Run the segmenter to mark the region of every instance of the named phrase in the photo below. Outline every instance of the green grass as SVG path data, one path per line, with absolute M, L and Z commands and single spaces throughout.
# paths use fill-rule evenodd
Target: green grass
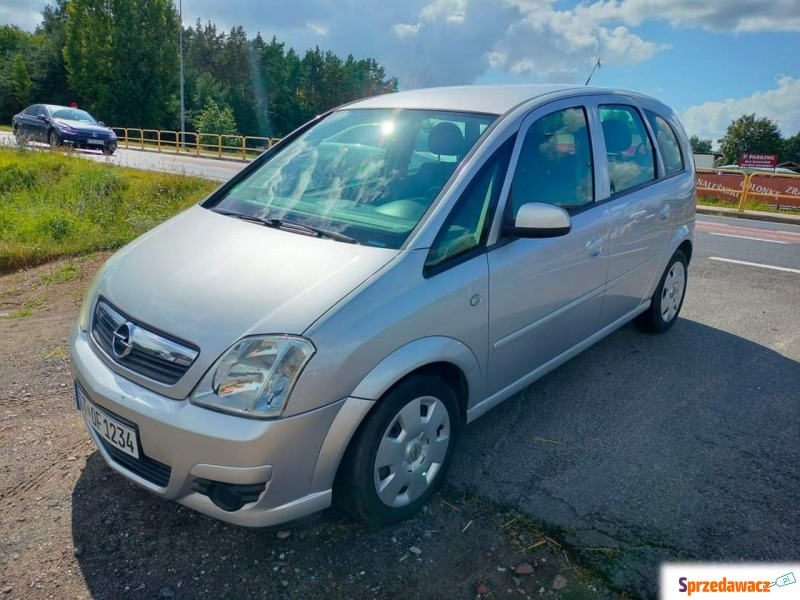
M 68 263 L 63 265 L 56 270 L 49 273 L 45 273 L 40 276 L 41 282 L 46 284 L 59 283 L 74 281 L 80 278 L 81 271 L 79 266 L 71 263 Z
M 10 133 L 13 131 L 12 130 L 11 126 L 5 125 L 0 125 L 0 132 L 6 132 Z
M 78 255 L 120 247 L 169 217 L 199 201 L 219 184 L 205 180 L 173 174 L 154 173 L 123 168 L 57 153 L 8 148 L 0 148 L 0 273 L 41 263 L 61 256 Z M 58 271 L 42 277 L 45 283 L 67 281 L 80 275 L 79 265 L 66 265 Z
M 780 212 L 785 213 L 788 211 L 797 210 L 790 207 L 777 208 L 775 205 L 769 205 L 757 200 L 745 202 L 745 210 L 761 211 L 766 212 Z M 732 202 L 721 200 L 716 198 L 702 197 L 697 197 L 697 205 L 738 209 L 738 200 Z

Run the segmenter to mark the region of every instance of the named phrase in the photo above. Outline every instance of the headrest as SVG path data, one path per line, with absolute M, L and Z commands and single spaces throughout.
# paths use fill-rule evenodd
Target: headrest
M 450 122 L 440 122 L 429 132 L 428 141 L 428 146 L 431 153 L 439 155 L 456 156 L 461 155 L 464 145 L 464 136 L 460 129 L 454 124 Z
M 630 148 L 632 141 L 632 136 L 628 125 L 624 122 L 618 119 L 610 119 L 602 122 L 602 126 L 604 134 L 607 152 L 614 153 L 620 153 Z

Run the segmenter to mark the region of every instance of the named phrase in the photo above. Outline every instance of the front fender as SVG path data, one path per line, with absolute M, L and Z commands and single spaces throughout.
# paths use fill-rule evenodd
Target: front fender
M 377 400 L 403 377 L 417 369 L 436 362 L 446 362 L 458 367 L 465 377 L 468 389 L 467 408 L 478 402 L 482 387 L 482 373 L 479 360 L 468 346 L 453 338 L 441 336 L 433 336 L 416 340 L 396 350 L 381 361 L 367 374 L 352 392 L 352 397 L 370 400 Z

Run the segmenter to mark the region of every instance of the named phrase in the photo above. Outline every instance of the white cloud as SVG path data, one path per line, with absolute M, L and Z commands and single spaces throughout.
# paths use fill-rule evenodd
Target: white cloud
M 45 4 L 44 0 L 2 0 L 0 3 L 0 24 L 14 25 L 26 30 L 32 31 L 41 21 L 41 12 Z
M 700 28 L 717 31 L 751 32 L 760 31 L 800 31 L 800 8 L 796 0 L 623 0 L 617 2 L 612 1 L 599 3 L 612 6 L 611 12 L 616 10 L 626 23 L 635 26 L 647 20 L 662 19 L 677 27 Z
M 703 139 L 711 139 L 716 147 L 718 139 L 723 137 L 730 123 L 743 115 L 755 113 L 757 117 L 766 117 L 778 123 L 785 138 L 800 133 L 800 80 L 789 76 L 780 76 L 777 81 L 777 88 L 765 91 L 757 92 L 748 97 L 714 102 L 708 102 L 687 109 L 681 119 L 688 135 L 696 135 Z
M 570 10 L 555 10 L 551 0 L 528 0 L 518 4 L 525 17 L 510 27 L 505 36 L 498 42 L 490 59 L 492 65 L 498 64 L 497 57 L 502 56 L 504 65 L 512 72 L 518 74 L 535 73 L 550 81 L 574 82 L 578 66 L 584 71 L 600 57 L 605 65 L 624 65 L 638 63 L 647 60 L 658 52 L 670 48 L 666 44 L 644 40 L 620 23 L 619 7 L 613 2 L 597 2 L 593 4 L 581 4 Z M 612 27 L 606 27 L 603 23 L 617 23 Z

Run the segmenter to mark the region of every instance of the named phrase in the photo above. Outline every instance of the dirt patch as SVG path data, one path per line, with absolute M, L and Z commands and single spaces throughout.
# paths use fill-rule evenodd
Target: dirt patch
M 147 493 L 111 471 L 93 446 L 75 404 L 67 352 L 67 338 L 93 274 L 108 255 L 100 254 L 86 258 L 65 260 L 0 277 L 0 455 L 0 600 L 16 598 L 487 598 L 618 598 L 589 572 L 575 565 L 555 540 L 546 537 L 525 519 L 449 489 L 435 497 L 422 515 L 394 527 L 370 530 L 350 521 L 333 509 L 318 516 L 277 529 L 244 529 L 218 522 Z

